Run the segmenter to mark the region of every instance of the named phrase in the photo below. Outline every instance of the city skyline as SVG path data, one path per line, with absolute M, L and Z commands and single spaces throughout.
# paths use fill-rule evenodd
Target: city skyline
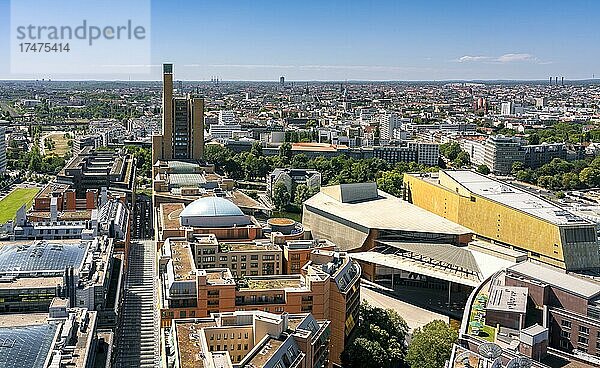
M 355 1 L 318 3 L 313 1 L 281 4 L 270 1 L 254 3 L 232 2 L 186 2 L 175 7 L 159 1 L 151 1 L 151 61 L 149 74 L 90 74 L 80 75 L 58 74 L 23 75 L 10 73 L 9 51 L 0 57 L 0 79 L 111 80 L 160 80 L 162 62 L 173 62 L 178 65 L 178 74 L 182 80 L 208 80 L 213 76 L 225 81 L 275 81 L 283 75 L 287 81 L 306 80 L 416 81 L 421 80 L 546 80 L 550 76 L 565 76 L 566 80 L 589 79 L 600 72 L 595 70 L 600 51 L 587 45 L 596 45 L 599 37 L 594 28 L 593 14 L 600 10 L 600 4 L 590 1 L 575 1 L 568 4 L 537 1 L 492 3 L 463 1 L 449 3 L 431 0 L 417 4 L 383 1 L 376 4 Z M 0 1 L 0 47 L 9 50 L 10 18 L 10 1 Z

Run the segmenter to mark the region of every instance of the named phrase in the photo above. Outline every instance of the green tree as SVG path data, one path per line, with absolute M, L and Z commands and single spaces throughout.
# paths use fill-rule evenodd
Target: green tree
M 599 169 L 592 167 L 587 167 L 582 170 L 579 175 L 579 178 L 581 182 L 590 187 L 596 187 L 600 186 L 600 169 Z
M 530 134 L 528 138 L 528 143 L 531 145 L 536 145 L 540 144 L 540 138 L 538 134 L 536 133 L 532 133 L 534 134 Z
M 490 169 L 487 165 L 483 164 L 477 166 L 477 172 L 482 173 L 480 174 L 487 175 L 491 173 Z
M 284 142 L 279 148 L 279 156 L 287 162 L 291 159 L 292 153 L 292 147 L 291 143 L 287 142 Z
M 252 154 L 257 157 L 263 156 L 263 150 L 262 146 L 260 142 L 254 142 L 252 145 L 250 152 Z
M 389 171 L 383 172 L 377 180 L 377 184 L 378 188 L 388 193 L 397 197 L 402 197 L 402 191 L 403 173 L 393 170 L 395 171 Z
M 278 211 L 283 211 L 290 202 L 290 194 L 285 184 L 281 181 L 276 183 L 273 189 L 273 192 L 271 200 Z
M 470 157 L 468 153 L 464 151 L 461 150 L 453 161 L 453 165 L 459 167 L 463 166 L 470 165 Z
M 440 144 L 439 150 L 440 148 L 440 153 L 449 160 L 452 161 L 456 159 L 461 151 L 460 145 L 456 142 L 451 142 L 449 143 L 445 143 L 441 145 Z
M 456 341 L 459 334 L 446 323 L 440 320 L 436 320 L 429 323 L 422 328 L 418 328 L 413 332 L 411 342 L 408 348 L 406 359 L 411 368 L 436 368 L 443 367 L 445 363 L 450 357 L 453 345 Z
M 315 190 L 308 187 L 308 186 L 304 184 L 300 184 L 296 187 L 294 197 L 294 203 L 300 206 L 301 205 L 308 199 L 313 196 L 316 192 Z
M 525 169 L 525 167 L 524 163 L 520 161 L 513 162 L 511 172 L 513 175 L 517 173 L 517 172 Z
M 341 357 L 343 366 L 349 368 L 390 368 L 395 367 L 403 363 L 406 352 L 405 339 L 408 331 L 408 327 L 405 321 L 393 310 L 374 307 L 364 301 L 360 306 L 358 325 L 356 328 L 355 338 L 346 348 Z

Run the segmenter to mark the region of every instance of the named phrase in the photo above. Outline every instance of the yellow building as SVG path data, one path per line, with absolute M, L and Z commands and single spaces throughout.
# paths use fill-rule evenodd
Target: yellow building
M 504 182 L 487 177 L 471 171 L 458 170 L 424 174 L 404 174 L 404 199 L 420 207 L 473 230 L 479 236 L 510 247 L 527 252 L 530 258 L 569 270 L 580 270 L 600 268 L 599 248 L 594 224 L 563 209 L 552 203 Z

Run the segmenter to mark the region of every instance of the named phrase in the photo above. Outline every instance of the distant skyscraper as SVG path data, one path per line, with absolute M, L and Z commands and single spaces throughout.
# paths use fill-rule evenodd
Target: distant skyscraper
M 282 76 L 280 78 L 280 85 L 283 86 L 285 85 L 285 78 L 286 77 Z
M 162 105 L 163 109 L 162 130 L 162 135 L 153 135 L 153 160 L 154 164 L 158 160 L 199 160 L 203 157 L 204 143 L 204 99 L 190 95 L 173 97 L 173 64 L 163 64 L 163 98 Z

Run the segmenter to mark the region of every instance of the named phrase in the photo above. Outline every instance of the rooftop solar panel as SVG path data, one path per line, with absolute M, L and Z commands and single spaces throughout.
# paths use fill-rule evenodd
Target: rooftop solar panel
M 39 271 L 55 271 L 59 272 L 68 267 L 80 268 L 83 262 L 89 244 L 88 242 L 74 243 L 50 243 L 46 241 L 38 241 L 28 244 L 12 244 L 0 247 L 0 273 L 13 273 Z
M 50 351 L 57 327 L 57 324 L 44 324 L 40 325 L 36 325 L 20 327 L 0 328 L 0 366 L 6 368 L 20 368 L 24 367 L 39 368 L 43 368 L 46 358 Z

